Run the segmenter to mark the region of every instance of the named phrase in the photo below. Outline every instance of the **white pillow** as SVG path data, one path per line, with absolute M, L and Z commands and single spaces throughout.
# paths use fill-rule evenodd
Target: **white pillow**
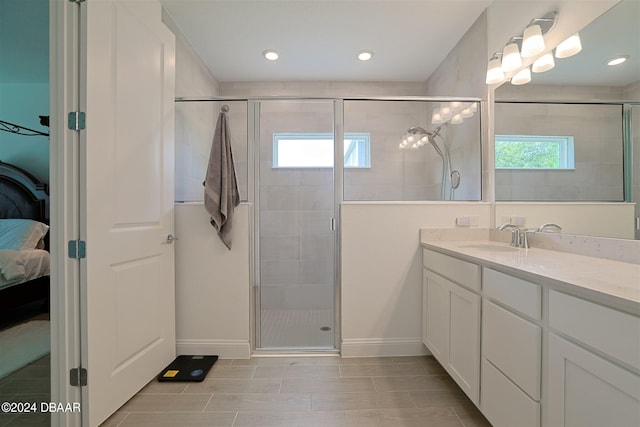
M 0 249 L 17 250 L 28 250 L 35 249 L 40 241 L 41 241 L 49 230 L 49 226 L 40 222 L 28 219 L 0 219 Z

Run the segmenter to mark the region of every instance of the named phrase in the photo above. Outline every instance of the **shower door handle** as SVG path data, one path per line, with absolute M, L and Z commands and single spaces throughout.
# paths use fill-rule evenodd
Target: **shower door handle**
M 330 229 L 331 231 L 335 231 L 335 218 L 331 218 L 330 221 Z

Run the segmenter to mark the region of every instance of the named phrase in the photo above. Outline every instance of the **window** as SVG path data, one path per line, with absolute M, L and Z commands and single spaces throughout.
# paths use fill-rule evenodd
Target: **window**
M 282 168 L 333 167 L 334 159 L 334 147 L 333 134 L 329 133 L 274 133 L 273 138 L 273 168 Z M 366 133 L 345 133 L 344 148 L 344 167 L 353 168 L 370 168 L 370 135 Z
M 495 168 L 500 169 L 574 169 L 574 136 L 545 136 L 523 135 L 495 135 Z

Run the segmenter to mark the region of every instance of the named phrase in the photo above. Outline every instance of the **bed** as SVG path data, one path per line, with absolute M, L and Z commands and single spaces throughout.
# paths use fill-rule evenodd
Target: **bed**
M 21 168 L 0 161 L 0 310 L 4 311 L 40 301 L 44 310 L 48 311 L 50 282 L 49 278 L 50 260 L 48 249 L 49 209 L 49 199 L 47 185 L 38 181 L 33 175 Z

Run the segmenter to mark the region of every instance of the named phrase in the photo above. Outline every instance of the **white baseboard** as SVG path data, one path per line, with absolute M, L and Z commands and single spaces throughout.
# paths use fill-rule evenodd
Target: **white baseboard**
M 383 338 L 379 339 L 346 339 L 342 340 L 341 349 L 341 357 L 376 357 L 399 356 L 408 356 L 427 355 L 431 354 L 425 347 L 420 338 Z
M 249 359 L 251 356 L 251 347 L 249 341 L 235 340 L 176 340 L 176 350 L 178 355 L 184 354 L 193 355 L 217 355 L 222 359 Z

